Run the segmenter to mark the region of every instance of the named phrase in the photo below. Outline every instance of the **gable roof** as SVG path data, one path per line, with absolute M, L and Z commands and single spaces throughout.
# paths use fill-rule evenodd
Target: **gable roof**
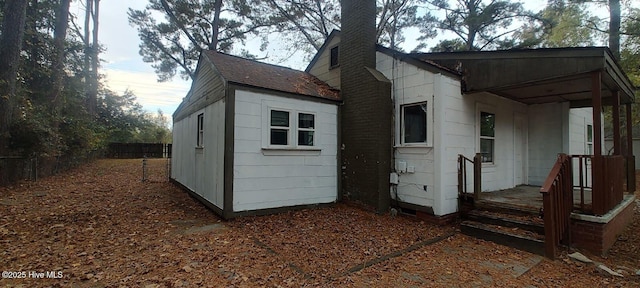
M 341 99 L 338 91 L 309 73 L 285 67 L 269 64 L 213 51 L 205 50 L 203 53 L 215 67 L 227 82 L 254 87 L 320 98 L 329 100 L 338 101 Z
M 376 47 L 376 51 L 408 63 L 428 71 L 435 73 L 442 73 L 459 79 L 462 74 L 455 70 L 426 59 L 421 59 L 412 55 L 377 44 Z M 340 37 L 341 31 L 334 28 L 323 44 L 318 50 L 314 57 L 310 62 L 305 70 L 306 72 L 310 72 L 311 68 L 315 66 L 320 57 L 325 51 L 334 38 Z

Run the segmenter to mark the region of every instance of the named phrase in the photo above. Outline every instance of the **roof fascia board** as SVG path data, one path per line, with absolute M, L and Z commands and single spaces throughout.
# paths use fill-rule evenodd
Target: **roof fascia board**
M 343 102 L 340 100 L 336 100 L 314 96 L 302 94 L 298 94 L 277 90 L 241 83 L 230 81 L 228 83 L 228 87 L 232 88 L 235 90 L 246 90 L 254 92 L 263 93 L 288 98 L 300 99 L 315 102 L 333 104 L 339 104 Z

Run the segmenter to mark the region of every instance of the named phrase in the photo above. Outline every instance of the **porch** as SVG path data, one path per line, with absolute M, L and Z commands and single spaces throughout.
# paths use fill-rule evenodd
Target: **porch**
M 545 153 L 559 153 L 554 164 L 536 154 L 529 154 L 530 168 L 533 161 L 537 164 L 544 162 L 546 172 L 540 187 L 520 186 L 511 189 L 486 193 L 482 186 L 492 179 L 483 182 L 483 155 L 477 154 L 471 159 L 461 155 L 459 159 L 458 185 L 461 203 L 469 200 L 476 205 L 489 202 L 518 205 L 531 210 L 537 208 L 544 219 L 545 255 L 554 259 L 561 243 L 572 244 L 572 235 L 579 235 L 581 229 L 596 231 L 601 234 L 588 238 L 586 244 L 593 245 L 596 251 L 603 253 L 612 245 L 619 227 L 626 225 L 629 203 L 636 186 L 632 139 L 632 124 L 631 105 L 634 101 L 634 88 L 608 49 L 604 47 L 545 49 L 514 51 L 476 52 L 445 55 L 428 55 L 430 59 L 443 65 L 454 64 L 464 72 L 464 90 L 469 95 L 480 92 L 489 93 L 530 106 L 564 102 L 568 109 L 590 107 L 591 111 L 589 118 L 593 123 L 587 127 L 585 151 L 572 151 L 570 136 L 557 140 L 557 136 L 544 129 L 537 129 L 534 136 L 530 130 L 528 141 L 536 140 Z M 611 109 L 611 122 L 613 130 L 613 150 L 610 155 L 603 154 L 603 113 L 604 109 Z M 562 126 L 571 121 L 567 117 L 555 121 L 556 125 L 547 127 L 561 131 L 561 135 L 570 135 L 571 130 Z M 557 114 L 551 113 L 543 114 L 536 111 L 530 116 L 536 116 L 534 123 L 541 123 Z M 581 223 L 584 218 L 595 225 Z M 577 217 L 573 215 L 587 215 L 587 217 Z M 486 152 L 479 148 L 476 152 Z M 555 146 L 548 145 L 552 140 Z

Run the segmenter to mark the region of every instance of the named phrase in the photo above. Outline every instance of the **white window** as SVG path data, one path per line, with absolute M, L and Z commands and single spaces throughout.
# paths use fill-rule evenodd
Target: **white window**
M 419 103 L 407 105 L 403 105 L 401 109 L 402 115 L 402 134 L 401 138 L 403 144 L 408 144 L 427 143 L 427 102 Z
M 486 112 L 480 112 L 480 151 L 483 163 L 494 163 L 495 141 L 495 114 L 490 113 Z
M 315 147 L 316 143 L 316 116 L 314 113 L 297 111 L 278 108 L 269 108 L 268 111 L 269 118 L 268 135 L 267 143 L 268 147 L 277 148 L 306 148 Z
M 204 133 L 204 114 L 202 113 L 197 116 L 197 147 L 203 147 L 204 141 L 204 137 L 203 139 Z
M 278 110 L 270 110 L 270 145 L 285 146 L 289 146 L 290 130 L 291 130 L 290 123 L 290 112 L 286 111 Z
M 588 155 L 592 155 L 593 153 L 593 126 L 589 124 L 587 125 L 586 138 L 586 154 Z
M 307 113 L 298 113 L 298 142 L 297 140 L 299 146 L 314 146 L 315 122 L 315 115 Z

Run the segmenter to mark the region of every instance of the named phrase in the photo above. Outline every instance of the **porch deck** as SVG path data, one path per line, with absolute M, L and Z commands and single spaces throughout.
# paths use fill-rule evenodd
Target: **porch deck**
M 527 208 L 527 210 L 540 210 L 543 206 L 543 198 L 540 192 L 540 186 L 521 185 L 513 188 L 496 191 L 484 192 L 480 193 L 480 201 L 489 202 L 495 202 L 512 206 Z M 580 201 L 581 197 L 579 189 L 574 189 L 574 207 L 580 207 L 581 203 Z M 585 189 L 584 194 L 584 204 L 587 205 L 591 204 L 592 200 L 591 190 Z

